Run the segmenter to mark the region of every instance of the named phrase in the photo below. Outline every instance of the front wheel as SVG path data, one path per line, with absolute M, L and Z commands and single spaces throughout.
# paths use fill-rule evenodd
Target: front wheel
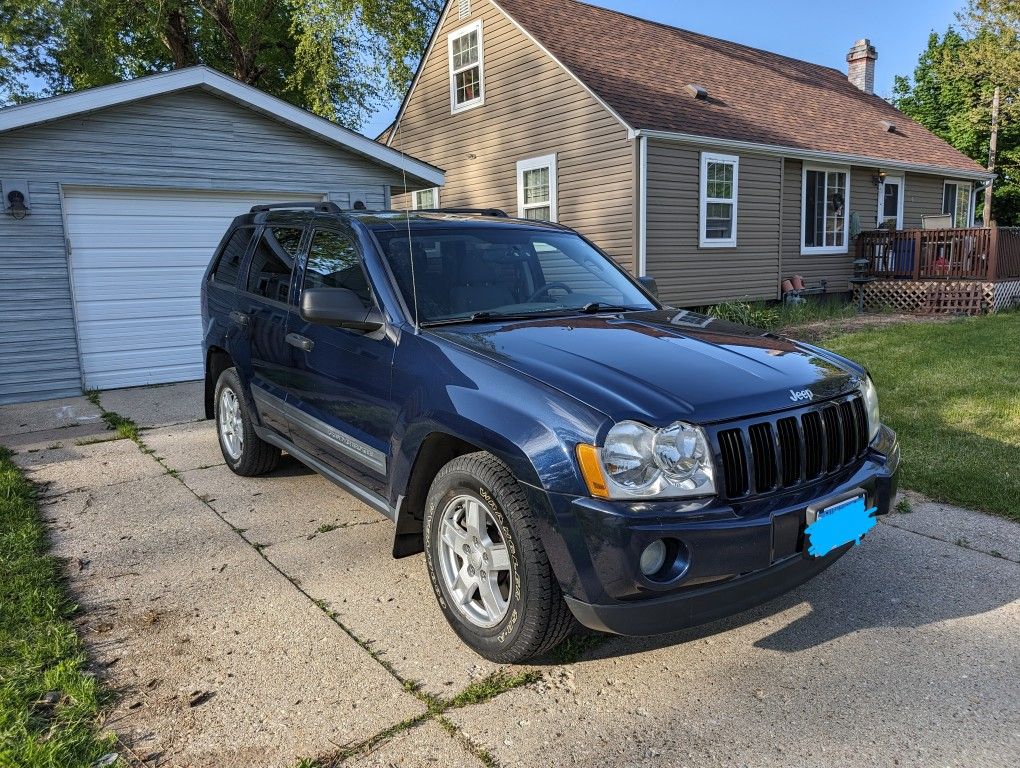
M 220 447 L 225 461 L 232 471 L 241 476 L 258 476 L 271 471 L 277 466 L 281 453 L 278 448 L 260 439 L 255 431 L 253 415 L 244 398 L 240 380 L 235 369 L 231 368 L 222 373 L 217 383 L 215 394 L 215 416 Z
M 524 491 L 507 467 L 489 453 L 475 453 L 456 458 L 439 471 L 430 489 L 425 512 L 426 558 L 430 579 L 443 613 L 458 636 L 481 655 L 497 663 L 517 663 L 548 652 L 565 639 L 576 626 L 562 595 L 539 538 L 535 519 Z

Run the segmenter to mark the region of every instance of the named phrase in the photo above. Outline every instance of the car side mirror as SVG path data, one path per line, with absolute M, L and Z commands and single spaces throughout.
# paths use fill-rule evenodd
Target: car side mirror
M 302 291 L 300 311 L 301 317 L 307 322 L 369 332 L 377 330 L 385 324 L 381 315 L 375 308 L 366 308 L 360 298 L 353 291 L 343 288 L 311 288 Z
M 653 277 L 645 275 L 638 278 L 639 284 L 644 288 L 646 292 L 657 299 L 659 294 L 658 293 L 657 280 Z

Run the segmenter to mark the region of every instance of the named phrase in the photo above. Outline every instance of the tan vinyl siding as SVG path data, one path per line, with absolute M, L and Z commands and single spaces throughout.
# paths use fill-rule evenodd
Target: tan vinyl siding
M 942 214 L 943 193 L 945 177 L 906 173 L 905 178 L 904 217 L 904 229 L 921 228 L 922 224 L 922 216 Z
M 634 262 L 634 149 L 626 128 L 575 80 L 536 45 L 491 2 L 476 0 L 470 16 L 461 20 L 455 11 L 447 13 L 389 146 L 445 169 L 447 183 L 439 195 L 443 207 L 497 207 L 517 216 L 517 161 L 556 153 L 557 158 L 558 222 L 579 230 L 631 270 Z M 450 33 L 481 18 L 483 27 L 485 105 L 451 115 L 447 38 Z M 394 195 L 394 207 L 410 206 L 407 195 Z
M 672 305 L 694 306 L 747 298 L 776 298 L 778 293 L 781 158 L 739 154 L 737 244 L 735 248 L 699 248 L 700 178 L 700 148 L 676 143 L 648 141 L 648 228 L 647 273 L 657 279 L 661 298 Z

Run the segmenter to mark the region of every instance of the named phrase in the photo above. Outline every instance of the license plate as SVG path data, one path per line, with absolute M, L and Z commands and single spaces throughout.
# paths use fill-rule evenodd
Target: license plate
M 808 519 L 815 518 L 805 530 L 808 554 L 813 557 L 823 557 L 839 547 L 851 542 L 859 544 L 863 535 L 876 525 L 875 515 L 877 508 L 867 508 L 865 494 L 858 495 L 808 512 Z

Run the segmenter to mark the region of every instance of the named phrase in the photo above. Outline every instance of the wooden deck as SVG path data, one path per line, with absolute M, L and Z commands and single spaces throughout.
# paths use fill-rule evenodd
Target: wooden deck
M 880 279 L 896 279 L 917 281 L 942 280 L 951 281 L 968 280 L 991 282 L 1020 280 L 1020 228 L 993 227 L 933 230 L 882 230 L 863 232 L 856 238 L 857 258 L 869 262 L 867 276 Z

